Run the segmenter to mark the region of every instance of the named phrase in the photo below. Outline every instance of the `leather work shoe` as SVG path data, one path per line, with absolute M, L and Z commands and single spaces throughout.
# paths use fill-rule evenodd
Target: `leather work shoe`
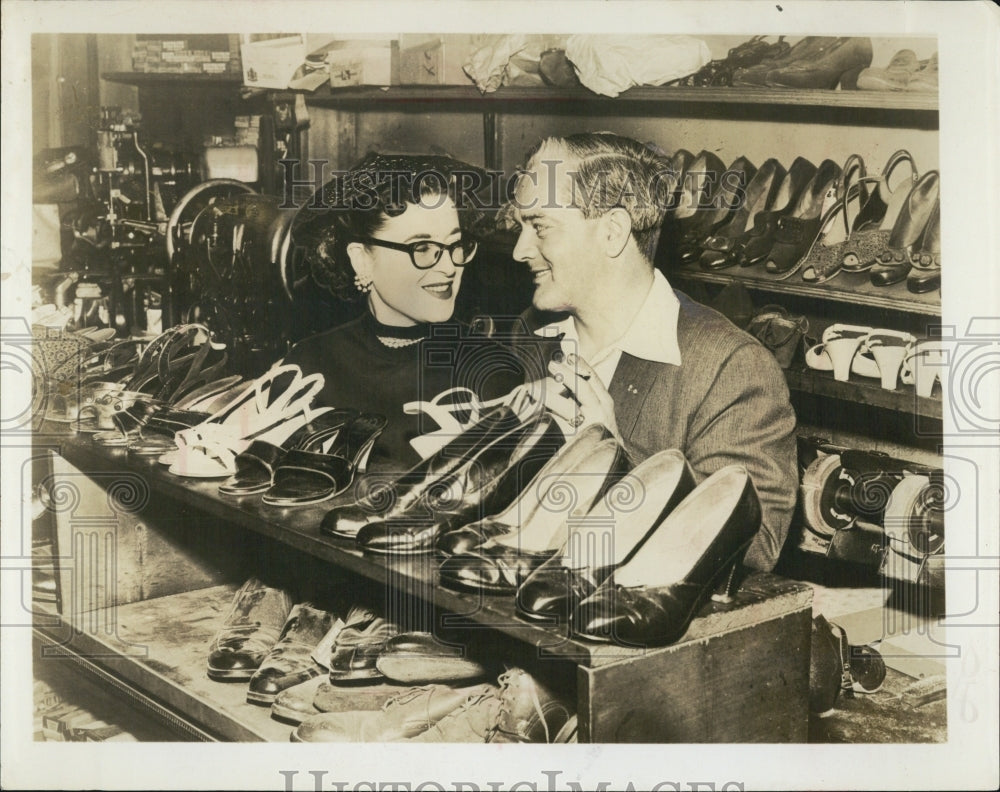
M 312 658 L 311 653 L 335 624 L 336 618 L 333 614 L 304 603 L 295 606 L 290 613 L 278 641 L 264 659 L 250 681 L 246 700 L 252 703 L 271 704 L 280 691 L 323 674 L 323 668 Z
M 271 706 L 271 717 L 280 720 L 296 724 L 300 723 L 307 718 L 323 712 L 313 704 L 319 687 L 324 684 L 330 685 L 322 674 L 306 681 L 280 691 L 276 696 Z
M 305 719 L 290 735 L 293 742 L 383 742 L 403 740 L 416 737 L 453 711 L 469 698 L 484 695 L 492 691 L 492 686 L 484 685 L 456 689 L 439 685 L 412 688 L 386 702 L 380 710 L 368 711 L 328 712 Z
M 333 685 L 326 679 L 316 688 L 312 703 L 316 712 L 340 712 L 380 710 L 387 701 L 406 692 L 411 686 L 388 681 L 376 680 L 360 686 Z
M 413 684 L 437 682 L 443 683 L 480 677 L 486 670 L 478 663 L 464 657 L 461 648 L 439 643 L 431 633 L 421 632 L 412 632 L 394 636 L 386 644 L 376 663 L 378 670 L 388 679 Z
M 574 714 L 570 708 L 523 670 L 514 668 L 499 676 L 499 690 L 488 685 L 467 697 L 465 702 L 423 732 L 409 739 L 416 742 L 529 743 L 552 743 Z
M 388 640 L 398 632 L 397 626 L 365 608 L 354 608 L 348 615 L 345 626 L 338 634 L 331 652 L 329 664 L 329 678 L 332 683 L 382 677 L 381 672 L 376 667 L 376 661 Z
M 741 580 L 742 559 L 760 524 L 761 512 L 758 496 L 747 471 L 740 465 L 728 465 L 705 479 L 657 528 L 624 565 L 618 568 L 597 591 L 578 606 L 571 619 L 572 632 L 581 637 L 638 646 L 662 646 L 674 643 L 683 636 L 694 617 L 721 581 L 726 581 L 726 594 L 732 595 Z
M 251 578 L 236 592 L 230 611 L 210 647 L 207 672 L 210 678 L 220 680 L 249 680 L 279 638 L 293 603 L 289 594 L 282 590 L 269 587 L 256 578 Z

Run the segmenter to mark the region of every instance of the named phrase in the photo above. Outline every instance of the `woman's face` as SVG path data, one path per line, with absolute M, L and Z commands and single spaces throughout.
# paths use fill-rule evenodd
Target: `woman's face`
M 463 269 L 454 265 L 448 252 L 444 251 L 435 265 L 423 270 L 416 268 L 407 252 L 369 244 L 353 243 L 347 248 L 355 271 L 373 282 L 369 296 L 369 305 L 376 319 L 383 324 L 395 326 L 409 326 L 424 322 L 441 322 L 452 318 Z M 458 215 L 454 203 L 444 196 L 429 196 L 420 204 L 408 204 L 403 213 L 393 217 L 385 216 L 383 226 L 372 234 L 375 239 L 404 244 L 422 241 L 434 241 L 448 246 L 461 238 Z

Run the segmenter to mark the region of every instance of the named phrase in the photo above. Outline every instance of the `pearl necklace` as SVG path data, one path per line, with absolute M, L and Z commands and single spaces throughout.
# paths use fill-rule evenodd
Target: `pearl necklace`
M 389 348 L 400 348 L 410 346 L 420 342 L 424 338 L 420 337 L 411 339 L 403 338 L 376 336 L 380 343 Z

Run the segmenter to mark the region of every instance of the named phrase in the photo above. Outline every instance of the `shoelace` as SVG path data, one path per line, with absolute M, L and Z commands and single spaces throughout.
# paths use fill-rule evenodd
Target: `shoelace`
M 502 714 L 510 715 L 509 701 L 505 694 L 509 691 L 513 681 L 512 677 L 515 672 L 507 671 L 498 678 L 500 685 L 500 707 L 498 712 L 497 721 L 491 729 L 493 733 L 500 731 L 522 742 L 527 741 L 525 736 L 517 732 L 511 733 L 500 729 L 500 721 Z M 545 744 L 551 743 L 551 736 L 534 680 L 530 675 L 520 674 L 527 684 L 532 703 L 545 732 Z

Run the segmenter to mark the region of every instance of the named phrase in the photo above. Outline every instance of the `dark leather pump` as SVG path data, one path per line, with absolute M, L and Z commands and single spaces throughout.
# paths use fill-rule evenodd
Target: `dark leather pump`
M 720 469 L 700 484 L 660 525 L 624 565 L 620 567 L 589 597 L 580 603 L 571 617 L 572 634 L 589 639 L 638 646 L 661 646 L 674 643 L 684 635 L 692 620 L 711 595 L 716 586 L 730 575 L 731 586 L 727 586 L 727 594 L 734 594 L 741 575 L 734 574 L 760 525 L 761 511 L 757 493 L 745 468 L 737 464 Z
M 623 478 L 620 483 L 646 495 L 636 509 L 617 518 L 611 509 L 610 517 L 615 528 L 612 548 L 597 548 L 598 542 L 588 542 L 588 530 L 572 531 L 566 549 L 544 563 L 528 577 L 518 590 L 516 604 L 519 614 L 529 619 L 557 619 L 564 625 L 578 603 L 593 593 L 621 563 L 625 563 L 657 527 L 695 487 L 694 473 L 682 454 L 676 450 L 665 450 L 646 459 Z M 600 552 L 602 558 L 586 558 L 588 550 L 593 556 Z
M 737 159 L 722 173 L 718 174 L 716 184 L 712 185 L 708 206 L 700 211 L 685 232 L 684 238 L 679 241 L 679 257 L 682 263 L 691 263 L 699 258 L 703 249 L 702 244 L 704 240 L 727 222 L 742 201 L 745 191 L 756 175 L 758 168 L 748 159 L 742 156 Z
M 925 293 L 941 287 L 941 254 L 940 205 L 939 201 L 927 223 L 920 245 L 920 252 L 910 252 L 910 263 L 912 268 L 907 279 L 907 287 L 910 292 L 917 293 Z
M 423 460 L 392 482 L 379 481 L 367 485 L 354 504 L 333 509 L 321 520 L 320 531 L 326 534 L 354 541 L 360 529 L 371 522 L 389 520 L 405 512 L 424 497 L 429 487 L 446 475 L 452 472 L 506 431 L 519 424 L 517 417 L 508 407 L 500 406 L 487 413 L 469 430 L 457 436 L 431 456 Z
M 758 212 L 764 211 L 771 205 L 786 174 L 784 166 L 774 157 L 764 163 L 746 187 L 741 197 L 740 205 L 725 224 L 705 239 L 699 263 L 703 269 L 718 270 L 733 266 L 737 263 L 732 255 L 739 239 L 752 225 L 754 219 Z
M 501 435 L 475 455 L 468 456 L 465 463 L 430 486 L 422 499 L 404 512 L 396 514 L 393 518 L 368 524 L 357 533 L 357 545 L 366 551 L 383 554 L 413 554 L 430 552 L 441 533 L 479 518 L 484 514 L 506 508 L 517 497 L 525 480 L 531 480 L 554 453 L 562 436 L 553 418 L 547 412 L 524 425 L 518 426 Z
M 771 250 L 778 221 L 783 216 L 793 211 L 801 193 L 811 181 L 816 172 L 816 166 L 806 159 L 798 156 L 793 162 L 782 181 L 772 204 L 767 210 L 758 212 L 753 219 L 751 228 L 740 237 L 736 245 L 736 258 L 741 267 L 753 266 L 763 260 Z
M 435 545 L 439 553 L 448 556 L 470 551 L 489 540 L 515 531 L 535 514 L 543 505 L 550 489 L 558 483 L 562 475 L 575 469 L 581 461 L 593 454 L 600 442 L 611 436 L 604 425 L 594 424 L 581 430 L 559 450 L 524 488 L 516 500 L 499 514 L 494 514 L 443 533 Z

